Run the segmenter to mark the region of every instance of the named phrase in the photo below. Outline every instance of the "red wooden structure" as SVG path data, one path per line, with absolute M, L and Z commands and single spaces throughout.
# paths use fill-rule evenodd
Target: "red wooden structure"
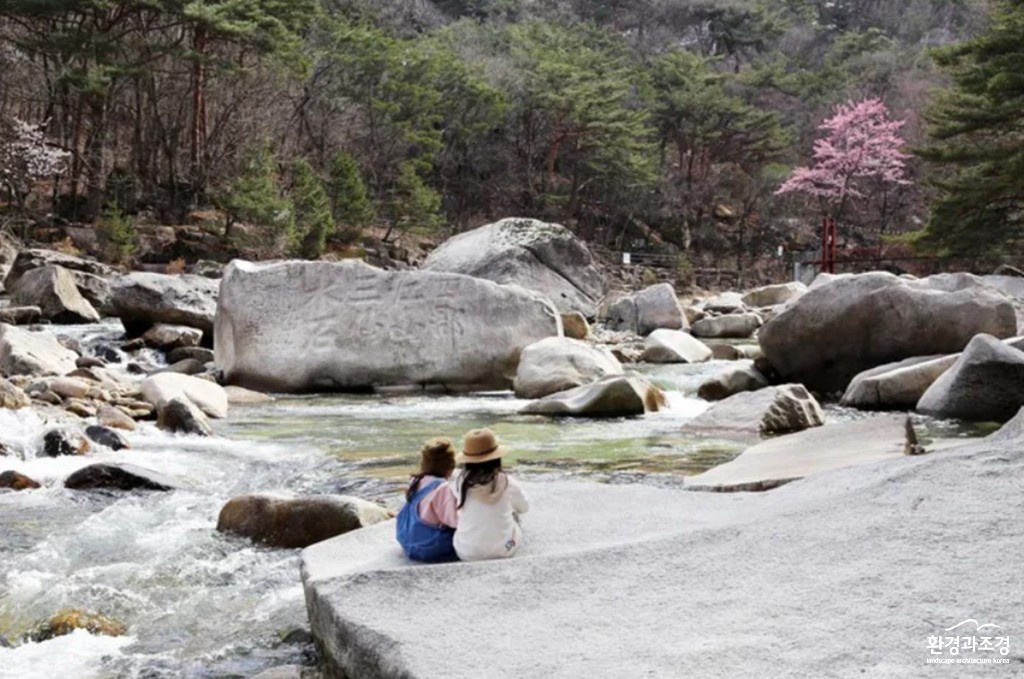
M 837 246 L 837 223 L 835 219 L 827 217 L 823 219 L 822 242 L 821 272 L 826 273 L 835 273 L 835 269 Z

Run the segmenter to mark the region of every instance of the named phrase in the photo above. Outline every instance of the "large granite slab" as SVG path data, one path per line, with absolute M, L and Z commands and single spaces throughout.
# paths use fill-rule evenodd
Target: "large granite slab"
M 405 561 L 394 541 L 390 522 L 315 545 L 302 552 L 303 576 L 312 629 L 337 677 L 380 678 L 587 678 L 780 676 L 806 678 L 860 676 L 935 677 L 935 668 L 926 664 L 928 637 L 971 617 L 1013 630 L 1024 629 L 1024 608 L 1019 606 L 1020 560 L 1014 557 L 1024 537 L 1024 523 L 1008 518 L 1020 502 L 1024 463 L 1019 438 L 918 457 L 892 456 L 876 463 L 822 473 L 765 493 L 705 493 L 576 482 L 526 483 L 532 506 L 525 518 L 524 550 L 512 560 L 424 566 Z M 1022 652 L 1011 643 L 1011 667 L 1020 666 Z

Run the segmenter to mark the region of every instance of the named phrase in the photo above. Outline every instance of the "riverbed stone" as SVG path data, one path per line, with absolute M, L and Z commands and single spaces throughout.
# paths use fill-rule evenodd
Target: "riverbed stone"
M 688 333 L 677 330 L 665 329 L 656 329 L 645 338 L 644 345 L 644 351 L 641 360 L 652 363 L 697 363 L 709 360 L 712 356 L 712 350 L 699 340 Z
M 42 488 L 39 483 L 21 473 L 11 470 L 0 472 L 0 489 L 7 489 L 17 491 Z
M 139 272 L 135 272 L 119 277 L 113 281 L 111 289 L 111 301 L 129 336 L 137 337 L 142 335 L 157 323 L 181 325 L 199 329 L 204 333 L 212 333 L 217 304 L 219 281 L 199 276 L 187 274 L 173 275 Z
M 586 318 L 581 312 L 570 312 L 561 314 L 565 337 L 581 340 L 586 339 L 590 333 L 590 328 Z
M 326 495 L 306 497 L 292 497 L 261 494 L 234 497 L 222 508 L 218 518 L 217 530 L 242 536 L 274 547 L 289 548 L 301 548 L 341 534 L 390 519 L 394 515 L 385 508 L 359 498 L 343 495 Z
M 12 304 L 16 306 L 36 306 L 40 308 L 42 316 L 47 321 L 60 324 L 89 323 L 99 321 L 100 315 L 80 293 L 69 271 L 59 266 L 49 266 L 31 270 L 25 273 L 10 290 Z
M 63 483 L 66 488 L 75 490 L 169 491 L 185 487 L 179 481 L 158 472 L 127 463 L 102 463 L 87 466 L 71 474 Z
M 594 382 L 606 376 L 623 374 L 622 365 L 607 348 L 586 343 L 582 341 L 565 337 L 550 337 L 530 345 L 522 351 L 514 383 L 514 391 L 518 398 L 541 398 L 551 394 Z
M 66 377 L 58 377 L 49 381 L 48 388 L 59 395 L 63 398 L 85 398 L 89 393 L 92 388 L 90 384 L 80 379 L 64 376 Z
M 904 410 L 913 409 L 930 386 L 957 361 L 959 353 L 946 356 L 934 356 L 914 357 L 876 367 L 858 374 L 850 383 L 841 400 L 841 405 L 867 410 Z
M 31 331 L 7 324 L 0 324 L 0 375 L 8 376 L 15 375 L 62 375 L 75 369 L 77 354 L 63 347 L 52 333 L 45 331 Z
M 644 336 L 659 328 L 672 329 L 686 329 L 688 324 L 673 288 L 668 282 L 651 286 L 631 295 L 614 300 L 609 304 L 605 320 L 607 327 L 612 330 L 629 332 Z
M 982 334 L 973 338 L 953 365 L 933 382 L 917 404 L 917 411 L 938 417 L 978 421 L 991 421 L 1004 422 L 1012 418 L 1024 404 L 1024 353 L 989 335 Z
M 229 404 L 234 405 L 256 405 L 270 403 L 276 400 L 272 395 L 243 388 L 229 385 L 224 388 Z
M 291 261 L 269 264 L 235 261 L 226 268 L 218 306 L 215 349 L 217 366 L 227 383 L 268 392 L 297 392 L 315 390 L 347 390 L 406 385 L 442 385 L 455 389 L 502 389 L 511 387 L 522 350 L 536 341 L 561 334 L 561 317 L 548 300 L 518 286 L 503 286 L 481 278 L 428 271 L 404 272 L 380 270 L 358 261 L 324 262 Z
M 746 360 L 739 364 L 730 366 L 701 383 L 698 389 L 698 397 L 706 400 L 719 401 L 741 392 L 755 391 L 769 386 L 769 382 L 762 373 L 754 367 L 753 361 Z
M 26 393 L 20 388 L 16 386 L 6 379 L 0 377 L 0 409 L 4 409 L 17 410 L 28 406 L 32 403 Z
M 888 273 L 874 272 L 860 275 L 837 276 L 822 284 L 815 283 L 809 292 L 787 306 L 785 310 L 762 327 L 758 337 L 766 358 L 781 379 L 795 381 L 822 392 L 843 391 L 857 374 L 874 367 L 912 357 L 960 352 L 976 334 L 985 333 L 1001 338 L 1013 337 L 1017 332 L 1017 302 L 990 287 L 977 285 L 949 291 L 951 284 L 949 279 L 905 280 Z
M 102 404 L 98 407 L 96 416 L 100 426 L 128 431 L 134 431 L 136 428 L 136 422 L 120 408 L 106 404 Z
M 867 419 L 826 425 L 764 441 L 744 451 L 735 459 L 696 476 L 687 479 L 687 488 L 694 490 L 736 491 L 764 491 L 813 474 L 845 467 L 882 461 L 899 459 L 904 453 L 906 416 L 882 416 Z
M 212 429 L 204 414 L 192 401 L 181 397 L 177 397 L 166 401 L 157 408 L 157 427 L 167 432 L 203 436 L 212 436 Z
M 146 378 L 138 387 L 143 398 L 158 410 L 165 404 L 175 398 L 193 403 L 208 416 L 215 418 L 223 418 L 227 416 L 229 403 L 227 395 L 221 386 L 211 381 L 192 376 L 175 373 L 159 373 Z
M 790 282 L 782 284 L 777 284 L 764 286 L 751 290 L 742 296 L 742 301 L 746 306 L 751 308 L 766 307 L 787 303 L 804 295 L 808 290 L 807 286 L 800 282 Z
M 165 351 L 186 347 L 196 347 L 200 344 L 203 334 L 202 330 L 186 326 L 163 323 L 157 323 L 144 333 L 142 338 L 148 346 Z
M 86 428 L 85 433 L 88 438 L 93 442 L 116 451 L 131 447 L 127 440 L 119 433 L 113 429 L 98 425 L 91 425 Z
M 193 358 L 186 358 L 155 371 L 154 374 L 169 373 L 174 373 L 192 376 L 199 375 L 206 372 L 207 368 L 205 364 Z
M 59 612 L 44 622 L 38 624 L 28 635 L 33 642 L 39 643 L 72 633 L 77 630 L 84 630 L 93 635 L 114 636 L 121 636 L 127 632 L 126 626 L 122 623 L 106 616 L 77 609 L 72 609 Z
M 19 307 L 4 307 L 0 308 L 0 323 L 14 325 L 28 325 L 38 323 L 42 321 L 42 310 L 37 306 L 23 306 Z
M 748 305 L 744 303 L 742 294 L 737 292 L 729 292 L 721 293 L 711 298 L 704 300 L 702 307 L 705 311 L 714 315 L 741 314 L 749 311 Z
M 553 394 L 530 403 L 519 410 L 520 414 L 604 418 L 642 415 L 647 412 L 656 412 L 666 406 L 665 394 L 657 387 L 637 376 L 608 376 L 593 383 Z
M 167 360 L 168 364 L 173 365 L 181 362 L 187 359 L 192 359 L 203 365 L 214 362 L 215 356 L 212 350 L 196 346 L 185 346 L 171 350 L 167 355 Z
M 51 429 L 44 434 L 42 441 L 42 446 L 39 452 L 39 456 L 52 457 L 83 455 L 89 452 L 91 448 L 88 440 L 78 432 L 62 429 Z
M 740 313 L 738 314 L 729 314 L 718 316 L 709 316 L 693 324 L 691 331 L 695 337 L 744 339 L 751 337 L 762 324 L 762 318 L 756 313 Z
M 539 293 L 551 301 L 560 312 L 579 312 L 588 318 L 594 318 L 604 293 L 604 276 L 585 243 L 563 226 L 531 219 L 508 218 L 458 235 L 444 242 L 429 255 L 422 265 L 424 271 L 463 274 L 485 279 L 501 284 L 515 284 Z
M 687 431 L 733 437 L 743 440 L 794 432 L 824 424 L 824 415 L 817 401 L 801 384 L 788 384 L 739 393 L 714 403 L 709 409 L 683 426 Z

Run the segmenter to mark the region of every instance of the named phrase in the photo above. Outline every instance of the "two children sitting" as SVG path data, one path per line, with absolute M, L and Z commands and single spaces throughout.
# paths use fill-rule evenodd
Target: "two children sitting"
M 421 466 L 406 492 L 407 502 L 397 517 L 396 536 L 405 553 L 412 559 L 428 562 L 438 562 L 458 559 L 468 561 L 508 557 L 514 555 L 523 540 L 518 516 L 528 510 L 528 503 L 520 485 L 502 469 L 501 459 L 507 452 L 490 429 L 477 429 L 465 434 L 462 452 L 457 454 L 451 442 L 445 439 L 430 440 L 421 451 Z M 456 463 L 462 466 L 456 473 Z

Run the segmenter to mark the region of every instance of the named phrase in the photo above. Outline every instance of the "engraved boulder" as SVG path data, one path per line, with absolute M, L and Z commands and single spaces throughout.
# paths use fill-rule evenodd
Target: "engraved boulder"
M 423 270 L 464 274 L 504 284 L 516 284 L 540 293 L 552 301 L 558 310 L 565 313 L 576 311 L 588 318 L 594 318 L 604 293 L 605 282 L 602 274 L 587 246 L 563 226 L 525 218 L 508 218 L 453 237 L 434 250 L 423 264 Z
M 215 326 L 215 361 L 226 383 L 268 392 L 296 392 L 320 390 L 353 390 L 387 386 L 436 385 L 458 389 L 505 389 L 511 386 L 523 348 L 539 340 L 561 334 L 561 319 L 551 302 L 534 292 L 458 274 L 384 271 L 355 260 L 337 263 L 292 261 L 264 264 L 236 261 L 226 268 L 220 291 Z

